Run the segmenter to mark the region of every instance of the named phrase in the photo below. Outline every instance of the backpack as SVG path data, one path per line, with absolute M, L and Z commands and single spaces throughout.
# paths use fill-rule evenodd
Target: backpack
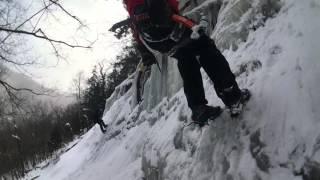
M 145 40 L 149 42 L 160 42 L 166 40 L 172 32 L 174 28 L 174 23 L 171 18 L 173 13 L 172 9 L 168 6 L 167 0 L 145 0 L 144 3 L 136 5 L 133 10 L 133 24 L 135 25 L 136 29 L 143 38 Z

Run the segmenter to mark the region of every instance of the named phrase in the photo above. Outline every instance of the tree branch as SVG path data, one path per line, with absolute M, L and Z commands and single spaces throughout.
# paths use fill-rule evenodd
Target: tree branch
M 0 80 L 0 84 L 5 88 L 8 94 L 15 94 L 12 91 L 12 90 L 18 92 L 25 91 L 35 95 L 47 95 L 48 97 L 48 94 L 37 92 L 33 91 L 32 89 L 26 88 L 17 88 L 4 81 Z M 17 96 L 15 95 L 14 95 L 15 97 Z
M 22 63 L 14 61 L 11 60 L 5 57 L 0 54 L 0 59 L 8 63 L 9 63 L 21 66 L 30 65 L 36 64 L 35 63 L 34 61 L 30 62 L 26 62 Z
M 47 9 L 52 5 L 54 4 L 52 3 L 49 4 L 44 7 L 28 18 L 15 28 L 14 30 L 18 30 L 20 28 L 25 24 L 28 22 L 43 11 Z M 12 34 L 13 33 L 9 34 L 0 42 L 3 43 L 12 35 Z
M 78 17 L 73 15 L 68 11 L 59 3 L 57 2 L 60 0 L 49 0 L 49 1 L 57 6 L 64 12 L 69 16 L 77 21 L 81 26 L 85 26 L 82 22 Z
M 0 27 L 0 31 L 4 31 L 12 33 L 28 35 L 33 36 L 37 38 L 43 39 L 48 41 L 56 43 L 63 44 L 72 48 L 92 48 L 89 46 L 74 45 L 60 40 L 56 40 L 48 37 L 49 36 L 43 35 L 39 35 L 38 32 L 42 32 L 42 34 L 44 34 L 43 31 L 40 30 L 42 29 L 39 29 L 35 32 L 31 32 L 23 30 L 16 30 Z

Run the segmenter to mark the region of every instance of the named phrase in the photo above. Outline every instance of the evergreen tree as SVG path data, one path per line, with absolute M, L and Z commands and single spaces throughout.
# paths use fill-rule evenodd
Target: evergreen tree
M 105 101 L 107 97 L 107 79 L 106 81 L 107 75 L 103 65 L 99 63 L 99 69 L 96 65 L 93 70 L 91 77 L 87 80 L 88 88 L 85 90 L 84 95 L 84 101 L 83 99 L 84 105 L 84 113 L 89 120 L 95 122 L 100 118 L 101 118 L 102 114 L 103 114 Z

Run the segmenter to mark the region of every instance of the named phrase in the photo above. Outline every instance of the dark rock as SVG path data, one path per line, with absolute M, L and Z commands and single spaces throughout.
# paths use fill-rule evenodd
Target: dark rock
M 303 171 L 303 176 L 302 174 L 303 180 L 320 180 L 320 163 L 313 161 L 307 161 L 304 166 Z
M 259 169 L 265 172 L 268 172 L 270 167 L 271 167 L 270 163 L 270 159 L 268 156 L 263 150 L 266 145 L 260 140 L 260 130 L 257 131 L 251 135 L 250 140 L 250 151 L 253 157 L 256 161 L 257 165 Z
M 185 145 L 183 143 L 183 129 L 182 129 L 178 131 L 174 137 L 173 142 L 174 140 L 174 146 L 176 149 L 180 149 L 185 151 L 186 149 Z
M 246 74 L 244 75 L 248 76 L 250 72 L 254 72 L 262 67 L 262 65 L 261 61 L 257 60 L 252 60 L 250 61 L 249 61 L 240 65 L 238 69 L 234 74 L 237 76 L 239 76 L 243 74 Z

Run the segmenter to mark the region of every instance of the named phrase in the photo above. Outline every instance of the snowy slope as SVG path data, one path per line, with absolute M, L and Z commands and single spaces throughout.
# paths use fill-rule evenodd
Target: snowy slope
M 186 126 L 190 120 L 190 114 L 182 89 L 169 98 L 165 98 L 153 109 L 146 111 L 142 106 L 132 107 L 132 90 L 120 90 L 134 80 L 127 80 L 119 89 L 114 96 L 111 104 L 109 99 L 104 119 L 110 126 L 106 135 L 102 135 L 98 127 L 92 128 L 74 148 L 61 156 L 59 161 L 54 163 L 40 171 L 34 171 L 27 175 L 29 179 L 40 174 L 39 179 L 47 180 L 68 179 L 85 180 L 89 179 L 102 180 L 155 180 L 160 179 L 181 180 L 319 180 L 320 164 L 320 93 L 320 36 L 316 35 L 320 27 L 320 2 L 316 0 L 281 0 L 281 10 L 265 21 L 261 18 L 247 23 L 248 17 L 256 17 L 260 14 L 252 12 L 252 8 L 241 10 L 235 7 L 239 0 L 223 2 L 220 13 L 231 14 L 236 10 L 238 14 L 243 14 L 236 20 L 232 19 L 229 23 L 220 18 L 212 35 L 214 39 L 220 32 L 233 30 L 238 35 L 238 40 L 226 38 L 232 48 L 224 51 L 241 87 L 247 87 L 252 91 L 253 95 L 242 116 L 236 119 L 231 119 L 226 111 L 213 123 L 201 129 L 195 126 Z M 210 105 L 223 105 L 214 93 L 212 85 L 208 80 L 204 75 L 206 94 Z M 256 23 L 252 29 L 242 29 L 249 24 Z M 250 1 L 253 7 L 262 1 Z M 200 7 L 215 1 L 205 1 Z M 232 29 L 233 25 L 239 29 Z M 221 44 L 222 49 L 226 44 Z

